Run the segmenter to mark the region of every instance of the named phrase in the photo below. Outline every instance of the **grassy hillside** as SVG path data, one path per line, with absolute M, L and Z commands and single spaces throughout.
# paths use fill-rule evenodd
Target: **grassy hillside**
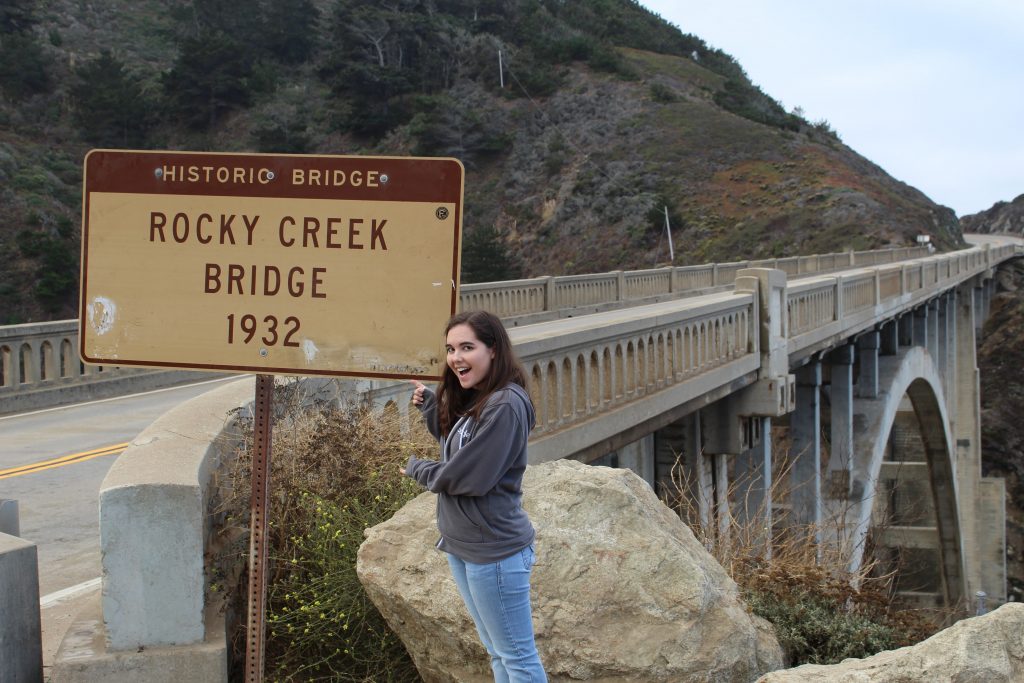
M 733 59 L 628 0 L 412 0 L 388 5 L 360 0 L 109 0 L 103 2 L 7 0 L 0 22 L 0 151 L 0 324 L 75 317 L 82 158 L 90 147 L 272 152 L 458 156 L 467 165 L 464 261 L 465 281 L 647 267 L 667 262 L 663 212 L 668 208 L 678 264 L 909 244 L 922 232 L 946 249 L 961 243 L 956 216 L 847 148 L 826 122 L 808 123 L 757 89 Z M 498 75 L 498 50 L 505 68 L 503 89 Z

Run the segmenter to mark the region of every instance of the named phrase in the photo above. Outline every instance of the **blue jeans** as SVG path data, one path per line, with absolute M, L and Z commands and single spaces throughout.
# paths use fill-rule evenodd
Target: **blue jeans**
M 450 554 L 447 555 L 453 578 L 475 624 L 481 641 L 490 656 L 495 683 L 543 683 L 547 681 L 535 644 L 531 615 L 529 580 L 534 559 L 533 547 L 529 546 L 495 563 L 477 564 L 466 562 Z

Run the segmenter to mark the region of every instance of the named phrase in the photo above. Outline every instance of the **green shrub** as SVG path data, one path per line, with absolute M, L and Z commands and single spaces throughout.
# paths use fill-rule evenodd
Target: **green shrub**
M 281 576 L 269 589 L 268 636 L 275 664 L 270 676 L 284 679 L 325 678 L 332 680 L 414 681 L 418 678 L 401 643 L 365 594 L 355 572 L 356 555 L 363 538 L 363 530 L 386 520 L 420 491 L 409 478 L 395 483 L 382 482 L 372 499 L 357 496 L 340 505 L 307 493 L 302 494 L 300 508 L 308 526 L 304 531 L 290 538 L 290 555 L 274 559 Z
M 654 101 L 665 104 L 675 102 L 679 99 L 675 92 L 671 88 L 660 82 L 655 81 L 650 84 L 649 90 Z
M 406 429 L 395 410 L 375 411 L 362 406 L 336 408 L 319 405 L 304 407 L 293 384 L 276 389 L 272 448 L 268 544 L 270 557 L 267 600 L 266 672 L 268 680 L 392 681 L 398 683 L 420 680 L 407 653 L 363 591 L 355 572 L 356 554 L 366 528 L 384 521 L 421 490 L 398 472 L 411 451 L 432 458 L 437 444 L 416 418 Z M 245 540 L 243 530 L 248 528 L 251 461 L 251 434 L 222 485 L 220 509 L 227 520 L 217 536 Z M 218 555 L 211 573 L 219 577 L 241 576 L 240 586 L 229 586 L 229 605 L 232 613 L 244 615 L 247 550 L 236 541 Z M 245 623 L 240 623 L 234 641 L 243 643 Z M 235 659 L 240 662 L 245 652 L 235 652 Z
M 934 633 L 936 626 L 918 614 L 895 610 L 888 595 L 885 582 L 866 578 L 859 589 L 852 589 L 849 576 L 830 573 L 825 567 L 796 561 L 791 557 L 784 561 L 768 564 L 746 561 L 734 569 L 734 577 L 743 589 L 744 597 L 752 612 L 770 621 L 791 665 L 812 664 L 835 664 L 847 658 L 861 658 L 918 642 Z

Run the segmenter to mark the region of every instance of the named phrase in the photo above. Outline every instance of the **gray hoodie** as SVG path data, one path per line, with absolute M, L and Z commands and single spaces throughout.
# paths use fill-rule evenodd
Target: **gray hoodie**
M 440 436 L 436 395 L 430 390 L 424 391 L 424 400 L 420 407 L 429 431 L 441 441 L 441 461 L 428 461 L 411 456 L 406 467 L 406 474 L 437 495 L 437 522 L 441 537 L 436 547 L 468 562 L 480 564 L 500 561 L 527 546 L 534 540 L 534 530 L 521 504 L 521 483 L 527 463 L 527 438 L 535 423 L 534 411 L 526 393 L 519 385 L 510 383 L 489 397 L 477 421 L 468 416 L 458 419 L 446 440 Z

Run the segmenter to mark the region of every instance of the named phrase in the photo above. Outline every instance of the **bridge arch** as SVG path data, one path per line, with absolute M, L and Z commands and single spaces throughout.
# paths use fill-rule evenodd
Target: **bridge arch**
M 909 397 L 920 428 L 937 525 L 943 598 L 948 606 L 964 600 L 965 563 L 957 505 L 954 444 L 940 372 L 927 348 L 916 346 L 902 351 L 897 355 L 881 357 L 879 361 L 880 391 L 876 399 L 855 399 L 854 413 L 862 417 L 864 428 L 855 433 L 851 478 L 853 483 L 853 495 L 845 514 L 846 528 L 851 530 L 850 570 L 856 571 L 863 565 L 865 548 L 872 524 L 872 515 L 885 453 L 904 396 Z

